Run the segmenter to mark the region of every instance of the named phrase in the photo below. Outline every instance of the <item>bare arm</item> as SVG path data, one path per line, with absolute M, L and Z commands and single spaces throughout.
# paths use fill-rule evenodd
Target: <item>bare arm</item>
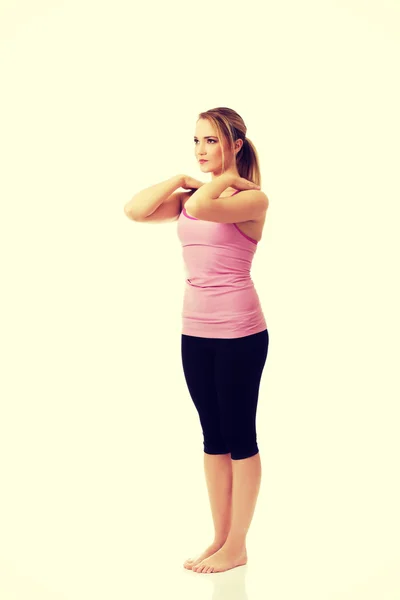
M 172 195 L 174 191 L 181 187 L 183 182 L 183 175 L 177 175 L 167 180 L 159 183 L 158 183 L 143 190 L 134 195 L 130 201 L 124 206 L 124 212 L 131 220 L 139 220 L 144 219 L 152 214 Z

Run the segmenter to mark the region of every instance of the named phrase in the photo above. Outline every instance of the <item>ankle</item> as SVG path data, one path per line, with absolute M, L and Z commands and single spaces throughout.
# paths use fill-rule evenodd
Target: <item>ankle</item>
M 242 550 L 246 548 L 246 537 L 240 536 L 235 536 L 229 535 L 225 541 L 224 545 L 228 548 L 233 551 L 237 551 Z
M 216 536 L 212 544 L 213 546 L 217 546 L 222 547 L 225 543 L 228 537 L 227 535 L 225 536 Z

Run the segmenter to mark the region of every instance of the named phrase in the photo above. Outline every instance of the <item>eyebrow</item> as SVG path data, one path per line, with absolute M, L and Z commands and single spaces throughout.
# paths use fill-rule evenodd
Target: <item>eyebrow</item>
M 204 139 L 213 138 L 218 139 L 217 136 L 204 136 Z M 197 136 L 194 136 L 194 139 L 198 139 Z

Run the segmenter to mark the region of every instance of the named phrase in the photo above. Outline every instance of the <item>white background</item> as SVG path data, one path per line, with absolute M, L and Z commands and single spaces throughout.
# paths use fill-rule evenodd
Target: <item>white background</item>
M 0 596 L 6 600 L 87 600 L 167 597 L 214 599 L 398 600 L 400 595 L 399 384 L 399 89 L 398 84 L 400 9 L 397 1 L 316 0 L 272 2 L 173 2 L 3 1 L 0 10 L 1 139 L 0 218 L 1 285 L 0 470 Z M 252 275 L 268 325 L 270 345 L 260 389 L 257 428 L 263 470 L 260 495 L 248 537 L 249 566 L 225 573 L 222 579 L 184 571 L 182 562 L 211 542 L 213 531 L 203 471 L 202 437 L 199 421 L 184 380 L 180 352 L 184 268 L 175 223 L 152 226 L 131 222 L 122 207 L 140 190 L 182 172 L 207 182 L 195 161 L 193 138 L 198 112 L 219 106 L 234 108 L 243 118 L 260 157 L 262 187 L 270 201 L 263 237 L 254 259 Z M 234 580 L 237 597 L 223 586 Z

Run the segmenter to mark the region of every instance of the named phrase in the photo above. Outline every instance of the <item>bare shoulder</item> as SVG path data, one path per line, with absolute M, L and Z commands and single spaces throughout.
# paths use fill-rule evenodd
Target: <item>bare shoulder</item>
M 263 201 L 265 205 L 265 209 L 269 208 L 268 207 L 269 201 L 267 194 L 264 191 L 260 190 L 248 190 L 251 191 L 254 197 L 255 198 L 262 203 Z
M 266 193 L 261 190 L 243 190 L 244 193 L 251 199 L 260 207 L 260 213 L 258 217 L 249 220 L 244 222 L 263 225 L 266 219 L 266 216 L 269 204 L 269 199 Z
M 269 199 L 267 195 L 264 191 L 260 190 L 259 191 L 259 192 L 264 199 L 266 203 L 268 209 Z
M 260 190 L 259 192 L 261 195 L 261 196 L 265 202 L 265 207 L 263 212 L 260 218 L 260 221 L 264 222 L 266 217 L 266 215 L 269 205 L 269 199 L 266 193 Z

